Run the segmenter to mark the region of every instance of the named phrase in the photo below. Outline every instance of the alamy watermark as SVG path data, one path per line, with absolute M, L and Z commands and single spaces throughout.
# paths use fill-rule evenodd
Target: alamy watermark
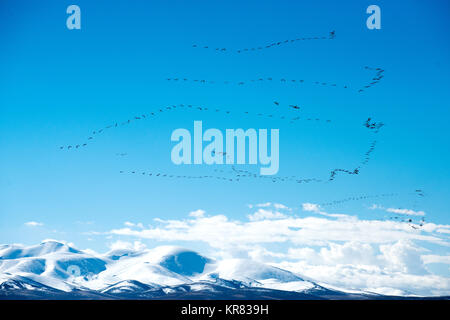
M 71 15 L 66 18 L 66 25 L 69 30 L 81 30 L 81 10 L 79 6 L 72 4 L 67 7 L 66 13 Z M 377 5 L 369 5 L 366 10 L 366 13 L 371 15 L 366 19 L 366 25 L 368 29 L 372 30 L 377 29 L 381 29 L 381 8 Z
M 66 25 L 69 30 L 72 30 L 77 29 L 77 30 L 81 29 L 81 10 L 79 6 L 77 5 L 71 5 L 67 7 L 66 13 L 71 15 L 66 19 Z
M 366 12 L 366 13 L 371 15 L 366 19 L 366 25 L 368 29 L 372 30 L 377 29 L 381 29 L 381 10 L 379 6 L 377 5 L 371 5 L 367 7 Z
M 205 164 L 209 165 L 216 164 L 242 164 L 261 165 L 260 170 L 260 175 L 273 175 L 277 173 L 279 169 L 279 129 L 270 129 L 270 147 L 268 144 L 268 129 L 262 129 L 256 130 L 251 128 L 244 131 L 243 129 L 226 129 L 224 142 L 224 135 L 221 130 L 213 128 L 208 129 L 203 133 L 203 125 L 202 121 L 194 121 L 193 134 L 193 139 L 190 131 L 184 128 L 180 128 L 173 131 L 171 135 L 171 141 L 179 142 L 172 148 L 171 155 L 171 159 L 174 164 L 178 165 Z M 203 147 L 204 142 L 208 142 L 207 146 Z M 236 153 L 236 162 L 235 159 L 235 151 Z
M 79 266 L 75 265 L 69 265 L 66 270 L 66 271 L 70 277 L 79 277 L 81 274 L 81 270 Z

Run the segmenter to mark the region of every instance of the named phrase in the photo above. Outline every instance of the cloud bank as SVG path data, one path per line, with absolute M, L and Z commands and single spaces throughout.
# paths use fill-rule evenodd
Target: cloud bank
M 127 237 L 142 241 L 146 239 L 165 242 L 179 242 L 202 243 L 217 257 L 246 257 L 286 269 L 315 281 L 350 289 L 366 290 L 386 294 L 450 295 L 450 255 L 448 254 L 450 225 L 443 225 L 426 222 L 422 227 L 412 228 L 411 223 L 385 220 L 366 220 L 346 214 L 325 212 L 319 205 L 311 203 L 302 203 L 302 211 L 295 214 L 293 209 L 280 205 L 276 205 L 270 204 L 248 206 L 254 212 L 247 215 L 245 219 L 231 219 L 224 215 L 207 215 L 204 210 L 192 211 L 187 218 L 174 220 L 154 219 L 154 223 L 146 228 L 129 225 L 102 233 L 115 237 Z M 434 274 L 429 269 L 429 265 L 438 263 L 446 265 L 447 275 Z M 430 246 L 439 248 L 439 255 L 429 249 Z

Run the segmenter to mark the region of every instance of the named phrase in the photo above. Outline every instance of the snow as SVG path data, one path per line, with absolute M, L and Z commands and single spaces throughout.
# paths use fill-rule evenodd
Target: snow
M 277 279 L 268 279 L 260 281 L 262 287 L 272 289 L 288 291 L 296 291 L 301 292 L 310 289 L 314 288 L 315 286 L 314 284 L 308 281 L 299 281 L 281 282 Z
M 267 265 L 247 259 L 226 259 L 228 260 L 223 260 L 217 263 L 217 266 L 214 272 L 217 273 L 220 278 L 232 280 L 231 279 L 250 282 L 271 279 L 275 279 L 280 282 L 302 281 L 303 279 L 291 272 L 275 267 Z
M 35 290 L 43 290 L 48 287 L 68 292 L 75 290 L 94 290 L 104 293 L 129 293 L 153 290 L 161 290 L 167 294 L 182 291 L 214 291 L 217 286 L 230 289 L 251 287 L 300 292 L 318 287 L 316 283 L 291 272 L 272 266 L 246 259 L 228 259 L 217 261 L 207 258 L 192 250 L 171 246 L 162 246 L 151 249 L 121 249 L 111 251 L 103 255 L 91 254 L 76 249 L 65 243 L 49 240 L 35 246 L 26 247 L 21 245 L 0 245 L 0 285 L 6 284 L 0 288 L 11 288 Z M 380 287 L 373 292 L 384 292 Z M 77 274 L 71 274 L 70 270 L 75 270 Z
M 14 259 L 28 257 L 38 257 L 47 254 L 47 253 L 62 252 L 80 253 L 81 252 L 63 243 L 51 240 L 42 242 L 38 245 L 28 247 L 24 247 L 19 245 L 7 245 L 3 248 L 0 249 L 0 256 L 3 259 Z

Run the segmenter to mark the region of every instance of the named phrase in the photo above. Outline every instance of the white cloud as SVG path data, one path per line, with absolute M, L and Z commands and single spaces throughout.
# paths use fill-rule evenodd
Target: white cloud
M 249 220 L 252 221 L 257 221 L 267 219 L 279 219 L 287 217 L 283 214 L 277 211 L 274 212 L 269 210 L 262 209 L 258 209 L 255 213 L 248 215 Z
M 425 212 L 423 211 L 415 211 L 411 209 L 399 208 L 386 208 L 380 205 L 374 204 L 373 204 L 368 208 L 371 210 L 375 210 L 379 209 L 380 210 L 384 210 L 387 212 L 399 214 L 417 216 L 425 216 Z
M 429 243 L 444 249 L 450 247 L 450 242 L 442 230 L 450 230 L 450 225 L 440 225 L 429 222 L 418 229 L 413 229 L 410 224 L 398 221 L 363 220 L 355 216 L 326 213 L 317 204 L 305 203 L 301 206 L 305 212 L 318 213 L 322 216 L 304 216 L 286 215 L 266 207 L 259 207 L 256 212 L 247 216 L 248 220 L 231 219 L 223 215 L 189 214 L 190 218 L 173 220 L 155 219 L 155 225 L 144 229 L 122 228 L 111 230 L 108 234 L 171 242 L 198 242 L 208 245 L 218 257 L 246 257 L 293 271 L 306 278 L 348 289 L 361 289 L 379 293 L 439 295 L 450 294 L 450 279 L 429 273 L 424 265 L 435 262 L 447 263 L 450 259 L 446 256 L 430 252 L 418 245 L 424 243 Z
M 244 258 L 249 258 L 256 261 L 261 262 L 265 262 L 269 261 L 273 258 L 284 258 L 286 254 L 280 253 L 272 252 L 261 246 L 255 246 L 249 249 L 243 252 L 245 253 L 243 254 Z M 234 253 L 233 251 L 233 257 L 236 257 Z
M 286 210 L 291 211 L 292 209 L 282 204 L 276 203 L 273 204 L 273 205 L 275 209 L 282 210 Z
M 399 271 L 404 273 L 417 274 L 421 274 L 426 273 L 423 264 L 421 257 L 421 252 L 425 251 L 425 250 L 414 245 L 411 241 L 407 240 L 400 240 L 393 244 L 380 245 L 380 250 L 383 254 L 383 258 L 388 262 L 388 266 L 394 270 Z
M 313 212 L 317 214 L 319 214 L 325 216 L 339 218 L 346 218 L 350 216 L 344 214 L 328 213 L 322 210 L 322 209 L 320 206 L 320 205 L 312 203 L 303 203 L 302 206 L 303 211 L 309 212 Z
M 425 241 L 443 245 L 450 245 L 447 241 L 434 231 L 438 229 L 449 229 L 450 226 L 432 225 L 425 224 L 423 229 L 413 229 L 409 224 L 396 221 L 362 220 L 352 216 L 340 215 L 339 219 L 332 219 L 325 217 L 297 217 L 293 216 L 285 217 L 273 212 L 260 211 L 259 215 L 249 217 L 250 221 L 229 220 L 225 215 L 204 216 L 193 219 L 170 220 L 154 219 L 159 225 L 140 230 L 125 228 L 111 230 L 109 234 L 132 236 L 163 241 L 197 241 L 204 242 L 215 248 L 226 248 L 248 244 L 277 243 L 290 243 L 298 245 L 325 245 L 331 242 L 344 241 L 357 241 L 363 243 L 389 243 L 400 240 L 410 240 Z M 268 219 L 274 217 L 278 219 Z
M 409 209 L 403 209 L 387 208 L 386 211 L 388 212 L 407 215 L 421 216 L 425 216 L 425 212 L 423 211 L 416 211 Z
M 281 210 L 292 211 L 292 208 L 290 208 L 287 206 L 279 203 L 265 202 L 267 203 L 253 204 L 249 204 L 248 207 L 251 208 L 266 208 L 273 207 L 274 209 Z
M 330 243 L 328 248 L 321 248 L 319 253 L 324 263 L 329 265 L 338 264 L 351 264 L 362 265 L 360 264 L 368 265 L 373 264 L 378 262 L 375 253 L 373 246 L 367 243 L 362 243 L 355 241 L 349 241 L 341 245 L 334 243 Z
M 34 227 L 43 226 L 44 224 L 40 222 L 32 221 L 28 221 L 30 222 L 26 222 L 25 225 L 30 227 Z
M 203 217 L 205 213 L 205 211 L 200 209 L 193 211 L 189 213 L 189 216 L 192 217 L 197 217 L 195 218 Z
M 415 246 L 408 240 L 404 241 L 403 240 L 392 243 L 381 245 L 375 244 L 363 243 L 356 241 L 349 241 L 342 244 L 330 242 L 328 245 L 316 250 L 309 247 L 295 248 L 289 248 L 287 256 L 290 260 L 305 261 L 311 265 L 325 265 L 329 266 L 338 265 L 347 265 L 364 266 L 377 265 L 399 271 L 411 272 L 405 268 L 411 265 L 419 266 L 417 270 L 424 272 L 423 266 L 420 260 L 420 253 L 422 250 Z
M 327 247 L 315 249 L 307 247 L 301 248 L 291 248 L 288 252 L 289 259 L 273 264 L 275 266 L 299 273 L 305 277 L 327 284 L 343 288 L 368 291 L 381 294 L 406 295 L 410 294 L 423 295 L 450 295 L 450 277 L 437 276 L 429 273 L 423 266 L 427 263 L 450 263 L 450 256 L 430 255 L 420 255 L 428 250 L 419 247 L 409 240 L 401 240 L 386 244 L 367 244 L 356 242 L 348 242 L 341 244 L 329 243 Z
M 399 294 L 434 295 L 450 295 L 450 278 L 429 274 L 411 274 L 399 271 L 390 270 L 378 265 L 360 265 L 346 264 L 324 265 L 312 265 L 305 261 L 292 262 L 286 261 L 279 263 L 274 263 L 273 265 L 290 271 L 299 273 L 308 279 L 312 279 L 318 281 L 323 284 L 330 284 L 340 288 L 369 291 L 384 294 Z
M 135 227 L 142 228 L 143 230 L 144 226 L 142 223 L 134 223 L 127 221 L 124 224 L 125 226 L 130 227 Z
M 313 212 L 317 213 L 320 212 L 320 206 L 318 204 L 308 203 L 303 203 L 302 205 L 302 209 L 305 211 L 309 212 Z
M 111 250 L 123 250 L 121 249 L 130 250 L 142 250 L 146 248 L 146 245 L 139 241 L 130 242 L 119 240 L 116 241 L 108 245 Z
M 271 206 L 271 202 L 267 202 L 267 203 L 256 204 L 255 207 L 269 207 Z
M 441 263 L 446 264 L 450 264 L 450 255 L 443 256 L 430 254 L 428 255 L 422 255 L 421 257 L 424 264 Z

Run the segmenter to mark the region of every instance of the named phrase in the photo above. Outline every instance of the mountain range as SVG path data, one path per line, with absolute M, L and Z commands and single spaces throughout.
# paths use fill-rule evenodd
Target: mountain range
M 152 249 L 134 250 L 129 249 L 114 250 L 101 255 L 79 250 L 65 243 L 49 240 L 34 246 L 10 245 L 0 245 L 0 299 L 287 299 L 291 300 L 346 299 L 394 299 L 399 297 L 385 296 L 369 292 L 345 290 L 319 284 L 298 274 L 272 266 L 247 259 L 226 259 L 219 261 L 205 257 L 194 251 L 172 246 L 163 246 Z

